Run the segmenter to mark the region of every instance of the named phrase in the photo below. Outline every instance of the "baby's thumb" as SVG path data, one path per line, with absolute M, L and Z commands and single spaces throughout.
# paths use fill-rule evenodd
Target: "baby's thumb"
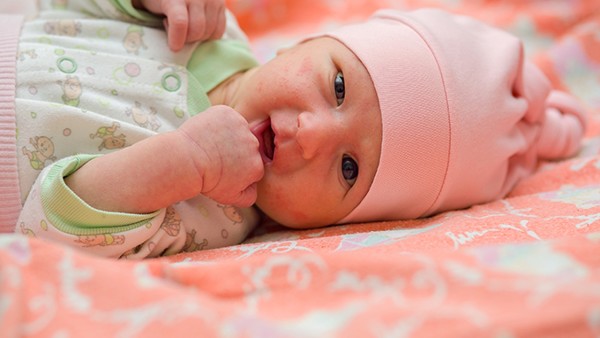
M 240 193 L 237 199 L 237 200 L 232 203 L 231 204 L 238 207 L 246 208 L 251 206 L 256 202 L 257 196 L 257 184 L 253 183 Z

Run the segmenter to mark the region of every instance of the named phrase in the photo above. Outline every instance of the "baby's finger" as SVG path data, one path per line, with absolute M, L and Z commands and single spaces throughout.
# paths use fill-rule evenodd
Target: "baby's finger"
M 165 7 L 166 24 L 165 24 L 168 36 L 169 47 L 174 51 L 180 50 L 184 45 L 187 39 L 188 26 L 189 22 L 188 14 L 188 10 L 184 2 L 175 2 L 166 8 Z
M 225 9 L 226 8 L 222 7 L 219 12 L 217 16 L 217 22 L 215 26 L 215 30 L 213 32 L 211 36 L 209 36 L 209 39 L 220 39 L 223 35 L 225 31 L 226 27 L 226 20 Z
M 206 30 L 206 14 L 204 4 L 201 2 L 190 2 L 189 12 L 190 22 L 188 29 L 187 36 L 187 42 L 193 42 L 205 40 Z
M 235 202 L 231 203 L 233 205 L 239 207 L 246 208 L 251 206 L 256 202 L 257 196 L 257 184 L 255 183 L 246 188 L 244 191 L 242 191 Z
M 206 4 L 204 8 L 206 21 L 206 28 L 202 40 L 206 40 L 210 38 L 215 30 L 218 19 L 219 9 L 216 5 L 210 2 Z

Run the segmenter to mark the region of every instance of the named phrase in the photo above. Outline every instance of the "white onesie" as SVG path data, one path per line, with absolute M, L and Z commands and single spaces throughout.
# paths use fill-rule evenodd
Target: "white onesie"
M 144 258 L 236 244 L 242 241 L 259 221 L 257 210 L 220 205 L 202 195 L 149 214 L 140 215 L 108 212 L 94 209 L 76 196 L 65 184 L 63 178 L 76 170 L 94 157 L 125 147 L 152 135 L 175 129 L 191 116 L 201 112 L 211 106 L 206 93 L 233 74 L 258 65 L 232 15 L 228 17 L 227 33 L 221 40 L 187 46 L 176 54 L 168 50 L 165 31 L 160 27 L 160 18 L 133 9 L 129 0 L 45 0 L 41 5 L 39 17 L 24 24 L 20 39 L 17 60 L 16 116 L 17 134 L 16 144 L 21 198 L 24 204 L 15 231 L 59 241 L 107 257 Z

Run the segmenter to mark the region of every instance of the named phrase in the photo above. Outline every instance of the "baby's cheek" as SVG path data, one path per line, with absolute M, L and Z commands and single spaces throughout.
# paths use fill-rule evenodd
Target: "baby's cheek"
M 297 76 L 302 77 L 307 77 L 313 74 L 313 66 L 312 61 L 310 57 L 306 56 L 300 64 L 297 71 Z

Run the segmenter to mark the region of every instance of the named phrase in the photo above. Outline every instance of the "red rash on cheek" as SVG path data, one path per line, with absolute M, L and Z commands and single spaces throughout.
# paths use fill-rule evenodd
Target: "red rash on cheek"
M 304 76 L 308 75 L 312 73 L 313 66 L 310 57 L 308 57 L 308 56 L 304 58 L 297 72 L 297 75 L 300 76 Z

